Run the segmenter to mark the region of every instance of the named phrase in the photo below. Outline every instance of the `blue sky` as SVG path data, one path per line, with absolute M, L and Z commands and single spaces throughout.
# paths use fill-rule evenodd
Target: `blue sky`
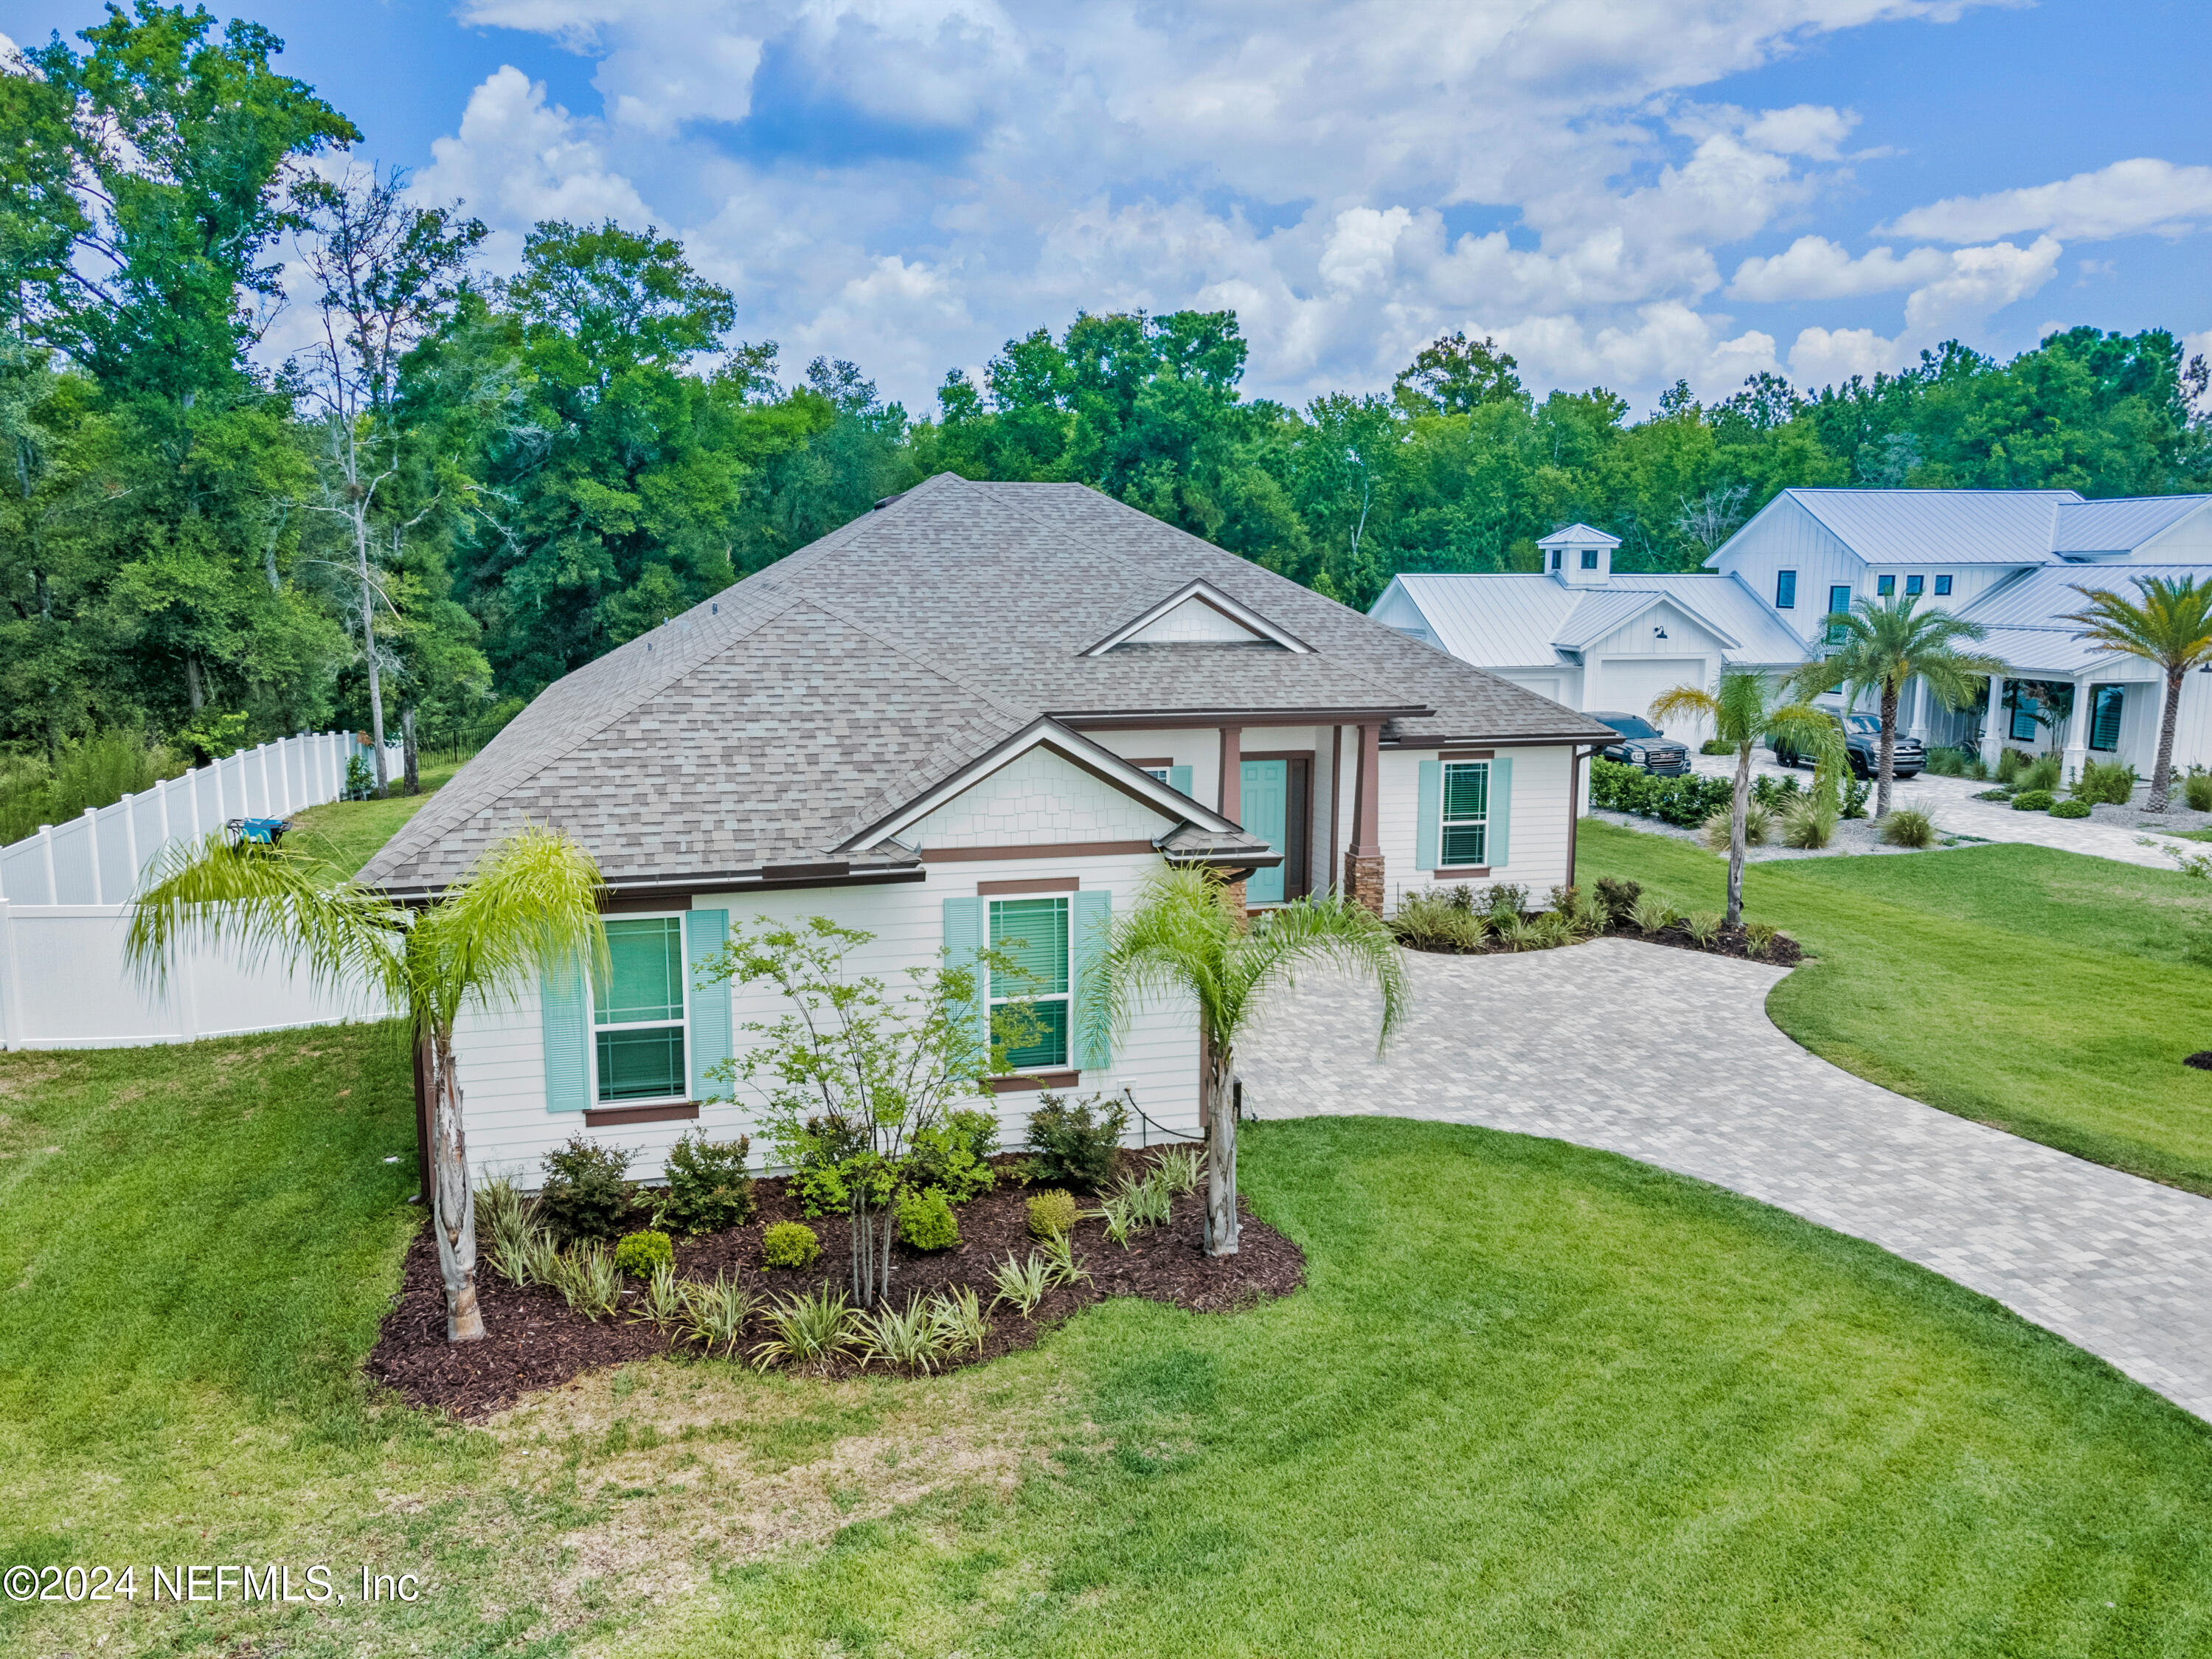
M 1537 389 L 1607 384 L 1643 410 L 1678 375 L 1710 397 L 1767 368 L 1806 385 L 1901 362 L 1948 336 L 2009 355 L 2052 325 L 2163 326 L 2212 348 L 2212 132 L 2202 68 L 2212 60 L 2212 6 L 2150 0 L 2018 5 L 1966 0 L 1455 0 L 1455 3 L 1018 4 L 1005 0 L 392 0 L 342 7 L 284 3 L 251 11 L 287 40 L 286 69 L 313 82 L 364 130 L 366 156 L 411 167 L 424 194 L 461 198 L 495 227 L 494 258 L 511 260 L 535 219 L 615 217 L 681 234 L 700 267 L 738 294 L 744 337 L 779 340 L 789 374 L 817 353 L 850 358 L 917 410 L 951 366 L 978 367 L 1005 338 L 1087 309 L 1234 307 L 1252 344 L 1249 390 L 1297 401 L 1326 389 L 1380 390 L 1423 341 L 1452 327 L 1498 336 Z M 24 43 L 84 27 L 99 8 L 0 0 L 0 33 Z

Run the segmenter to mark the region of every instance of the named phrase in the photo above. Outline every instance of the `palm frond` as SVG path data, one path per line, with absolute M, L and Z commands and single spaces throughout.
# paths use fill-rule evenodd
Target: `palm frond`
M 1311 963 L 1373 982 L 1383 1001 L 1378 1051 L 1400 1028 L 1408 1007 L 1408 991 L 1401 955 L 1394 936 L 1370 912 L 1346 898 L 1333 895 L 1296 900 L 1257 919 L 1249 933 L 1237 939 L 1224 975 L 1231 982 L 1235 1003 L 1231 1035 L 1272 989 L 1293 984 L 1297 969 Z
M 2156 663 L 2170 672 L 2185 672 L 2212 659 L 2212 580 L 2139 577 L 2134 580 L 2139 598 L 2132 601 L 2115 590 L 2075 587 L 2086 601 L 2084 609 L 2061 618 L 2079 627 L 2078 638 Z
M 585 956 L 604 968 L 606 945 L 599 906 L 605 883 L 593 860 L 568 835 L 544 826 L 526 824 L 487 849 L 466 877 L 419 916 L 408 963 L 416 1006 L 428 1017 L 449 1024 L 465 999 L 489 1006 L 534 984 L 548 962 Z
M 1125 1035 L 1139 1006 L 1177 993 L 1190 996 L 1209 1035 L 1218 1041 L 1226 1035 L 1221 1024 L 1228 991 L 1221 973 L 1239 923 L 1228 904 L 1225 880 L 1216 872 L 1194 866 L 1159 870 L 1148 878 L 1127 917 L 1117 921 L 1101 962 L 1100 982 L 1082 1011 L 1095 1036 Z
M 1665 690 L 1653 700 L 1647 710 L 1647 717 L 1656 725 L 1680 717 L 1710 719 L 1717 724 L 1722 711 L 1718 700 L 1711 693 L 1699 688 L 1685 684 Z
M 375 890 L 349 882 L 328 888 L 329 869 L 321 859 L 308 853 L 254 842 L 236 843 L 220 830 L 195 842 L 172 843 L 155 859 L 135 901 L 125 947 L 125 958 L 143 983 L 163 987 L 178 956 L 191 947 L 231 946 L 252 966 L 273 959 L 324 989 L 338 989 L 365 982 L 396 1003 L 406 1000 L 403 960 L 407 927 L 406 914 Z

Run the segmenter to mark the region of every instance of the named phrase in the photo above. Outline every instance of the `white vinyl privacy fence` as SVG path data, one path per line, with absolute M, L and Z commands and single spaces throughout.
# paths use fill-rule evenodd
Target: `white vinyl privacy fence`
M 361 998 L 321 994 L 274 966 L 251 969 L 233 951 L 202 952 L 179 960 L 160 993 L 141 984 L 123 959 L 131 898 L 143 874 L 167 846 L 197 839 L 236 818 L 283 817 L 341 795 L 349 757 L 365 750 L 349 733 L 301 735 L 240 752 L 0 848 L 0 1046 L 11 1048 L 131 1046 L 375 1017 Z

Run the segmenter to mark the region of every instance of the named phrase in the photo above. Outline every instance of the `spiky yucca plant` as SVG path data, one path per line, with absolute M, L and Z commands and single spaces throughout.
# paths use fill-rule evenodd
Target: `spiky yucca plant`
M 454 1025 L 464 1006 L 495 1006 L 536 985 L 548 963 L 605 957 L 599 905 L 603 883 L 594 861 L 562 833 L 527 824 L 489 848 L 466 876 L 426 904 L 409 908 L 352 880 L 329 885 L 330 867 L 313 853 L 215 836 L 169 848 L 151 869 L 133 908 L 125 953 L 140 975 L 159 986 L 182 951 L 196 946 L 232 949 L 252 963 L 270 959 L 327 988 L 365 988 L 400 1011 L 422 1064 L 430 1096 L 432 1210 L 447 1300 L 449 1341 L 474 1341 L 485 1334 L 476 1290 L 476 1226 L 454 1045 Z
M 1363 908 L 1337 896 L 1301 899 L 1249 918 L 1232 902 L 1222 874 L 1196 866 L 1162 870 L 1151 877 L 1129 915 L 1116 922 L 1104 960 L 1103 994 L 1086 1009 L 1085 1016 L 1114 1030 L 1125 1028 L 1140 1004 L 1156 998 L 1187 995 L 1196 1006 L 1203 1045 L 1208 1176 L 1204 1244 L 1208 1255 L 1233 1255 L 1237 1249 L 1233 1097 L 1236 1043 L 1265 1002 L 1305 966 L 1330 965 L 1375 983 L 1383 1005 L 1379 1044 L 1387 1042 L 1404 1018 L 1408 994 L 1396 944 L 1383 923 Z

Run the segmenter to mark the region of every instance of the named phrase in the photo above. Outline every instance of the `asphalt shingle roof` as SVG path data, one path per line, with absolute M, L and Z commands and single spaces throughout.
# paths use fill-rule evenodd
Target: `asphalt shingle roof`
M 404 893 L 441 887 L 461 876 L 489 844 L 523 818 L 553 824 L 577 836 L 615 884 L 828 862 L 850 837 L 1045 716 L 1081 717 L 1363 711 L 1387 722 L 1384 738 L 1603 741 L 1607 729 L 1082 485 L 978 483 L 942 474 L 550 686 L 435 796 L 362 872 L 361 879 Z M 1086 647 L 1201 577 L 1314 647 L 1308 654 L 1253 645 L 1139 646 L 1085 658 Z

